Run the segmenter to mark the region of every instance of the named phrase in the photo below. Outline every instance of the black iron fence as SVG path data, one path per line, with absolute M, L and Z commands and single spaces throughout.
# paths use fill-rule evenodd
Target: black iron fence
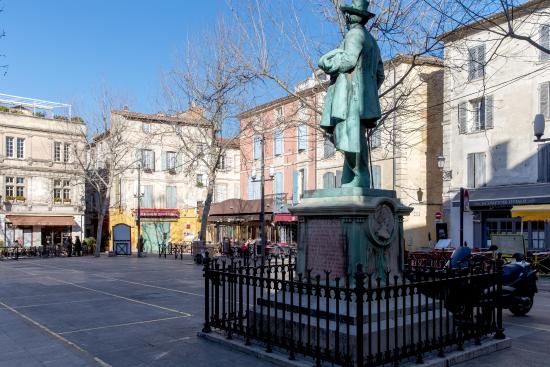
M 497 338 L 503 338 L 501 298 L 501 261 L 490 268 L 471 269 L 461 273 L 441 272 L 432 268 L 410 269 L 399 275 L 385 273 L 382 277 L 364 273 L 359 265 L 355 274 L 342 278 L 333 278 L 328 271 L 322 275 L 296 274 L 294 261 L 251 262 L 214 260 L 207 257 L 204 266 L 205 292 L 205 316 L 203 332 L 208 333 L 215 329 L 226 332 L 227 339 L 239 334 L 247 345 L 254 341 L 264 343 L 267 353 L 276 347 L 287 351 L 291 360 L 298 354 L 313 358 L 318 366 L 324 361 L 339 365 L 376 366 L 391 363 L 396 366 L 404 359 L 413 358 L 422 363 L 425 353 L 436 352 L 441 357 L 452 348 L 462 349 L 465 342 L 470 341 L 480 344 L 483 337 L 493 334 Z
M 56 257 L 67 256 L 69 255 L 67 247 L 59 244 L 57 245 L 31 246 L 0 246 L 0 260 L 17 260 L 22 258 L 43 257 Z M 72 247 L 71 256 L 81 256 L 90 255 L 92 252 L 89 246 L 83 244 L 80 253 L 76 253 L 74 246 Z

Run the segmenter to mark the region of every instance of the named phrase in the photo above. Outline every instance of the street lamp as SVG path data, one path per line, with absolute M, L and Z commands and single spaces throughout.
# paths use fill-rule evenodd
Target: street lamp
M 137 189 L 134 195 L 137 199 L 137 219 L 136 217 L 137 225 L 137 252 L 138 257 L 142 257 L 141 250 L 141 234 L 140 236 L 141 230 L 141 199 L 144 195 L 144 191 L 142 191 L 141 186 L 141 162 L 138 162 L 137 166 L 138 174 Z
M 263 133 L 260 141 L 261 145 L 260 166 L 260 177 L 258 180 L 255 166 L 252 170 L 251 174 L 251 178 L 252 182 L 260 182 L 260 198 L 261 200 L 260 207 L 261 205 L 259 218 L 260 222 L 260 228 L 262 259 L 264 258 L 266 246 L 265 219 L 265 181 L 270 181 L 274 179 L 275 173 L 272 164 L 269 169 L 269 179 L 265 179 L 265 160 L 264 153 L 265 137 Z
M 452 177 L 452 170 L 444 170 L 445 166 L 445 163 L 446 159 L 444 155 L 440 154 L 441 155 L 437 156 L 437 165 L 438 167 L 441 171 L 443 176 L 443 180 L 450 180 Z
M 541 138 L 544 134 L 545 128 L 545 118 L 543 114 L 536 114 L 533 122 L 534 134 L 536 138 L 536 139 L 533 141 L 538 143 L 550 141 L 550 138 Z

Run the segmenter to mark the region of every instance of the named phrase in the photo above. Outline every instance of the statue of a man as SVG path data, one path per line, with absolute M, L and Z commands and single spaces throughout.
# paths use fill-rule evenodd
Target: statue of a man
M 378 90 L 384 79 L 384 71 L 379 48 L 376 41 L 365 28 L 367 21 L 375 15 L 368 11 L 369 0 L 353 0 L 352 5 L 340 7 L 345 17 L 348 31 L 343 42 L 340 47 L 322 56 L 319 62 L 319 66 L 323 71 L 331 76 L 331 82 L 326 94 L 321 122 L 321 126 L 333 139 L 336 148 L 344 153 L 345 159 L 342 177 L 342 187 L 370 187 L 370 182 L 368 144 L 366 136 L 367 128 L 374 128 L 381 115 Z

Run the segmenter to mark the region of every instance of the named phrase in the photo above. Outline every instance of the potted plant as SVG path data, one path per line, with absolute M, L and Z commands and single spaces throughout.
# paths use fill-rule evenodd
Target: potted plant
M 6 196 L 6 201 L 11 202 L 13 202 L 15 200 L 15 196 Z
M 63 200 L 59 197 L 54 197 L 54 203 L 61 203 L 62 201 Z
M 196 186 L 196 187 L 201 188 L 205 187 L 204 186 L 204 185 L 201 181 L 197 181 Z
M 16 196 L 15 199 L 18 202 L 25 202 L 26 198 L 23 196 Z
M 71 203 L 71 199 L 69 198 L 64 198 L 63 201 L 63 203 Z

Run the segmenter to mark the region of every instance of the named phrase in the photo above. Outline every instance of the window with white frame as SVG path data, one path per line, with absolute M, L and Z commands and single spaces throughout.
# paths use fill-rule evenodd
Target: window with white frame
M 142 156 L 142 168 L 145 170 L 154 171 L 155 167 L 154 151 L 146 149 L 141 150 Z
M 279 129 L 277 129 L 274 134 L 274 156 L 278 156 L 283 154 L 283 132 Z
M 61 162 L 61 149 L 62 143 L 58 142 L 54 142 L 54 161 L 57 162 Z
M 167 170 L 175 170 L 176 168 L 176 164 L 177 156 L 176 152 L 171 151 L 167 151 L 169 152 L 166 152 L 166 166 Z
M 66 143 L 64 144 L 63 157 L 63 162 L 67 163 L 70 162 L 70 151 L 71 145 Z
M 539 45 L 547 49 L 550 49 L 550 26 L 549 24 L 545 24 L 540 26 L 539 31 Z M 550 54 L 542 50 L 540 50 L 539 56 L 540 60 L 547 60 L 550 58 Z
M 482 44 L 468 49 L 469 58 L 468 67 L 468 80 L 473 80 L 481 78 L 484 76 L 485 62 L 485 46 L 486 45 Z
M 199 187 L 204 187 L 205 185 L 205 179 L 204 174 L 199 173 L 199 174 L 196 175 L 196 186 Z
M 54 202 L 70 202 L 71 200 L 71 189 L 70 180 L 64 179 L 55 179 L 54 181 L 54 185 L 53 194 Z
M 283 118 L 283 108 L 282 106 L 275 108 L 275 117 L 277 122 L 280 122 Z
M 17 138 L 16 141 L 16 157 L 19 159 L 24 159 L 25 153 L 25 139 L 23 138 Z
M 484 97 L 460 103 L 458 107 L 459 134 L 465 134 L 471 132 L 483 131 L 494 128 L 493 120 L 494 110 L 493 95 L 484 96 Z
M 307 148 L 307 127 L 304 123 L 298 127 L 298 151 L 305 151 Z
M 5 148 L 6 157 L 11 158 L 15 157 L 14 156 L 14 137 L 8 136 L 6 136 L 5 143 L 6 143 Z
M 378 128 L 371 134 L 371 148 L 377 148 L 381 146 L 381 130 L 382 129 Z
M 225 154 L 222 154 L 219 158 L 219 165 L 218 167 L 220 171 L 225 171 L 229 169 L 228 165 L 226 164 L 228 163 Z
M 142 129 L 144 133 L 150 133 L 151 131 L 151 124 L 149 123 L 143 123 L 142 125 Z
M 7 176 L 5 178 L 5 195 L 7 200 L 11 199 L 15 197 L 15 177 L 11 177 Z

